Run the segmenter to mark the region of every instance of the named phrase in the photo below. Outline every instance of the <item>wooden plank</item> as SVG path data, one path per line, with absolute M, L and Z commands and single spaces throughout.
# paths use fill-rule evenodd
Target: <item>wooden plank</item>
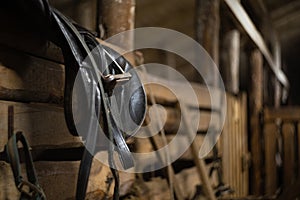
M 289 187 L 295 180 L 294 172 L 295 160 L 294 138 L 295 130 L 294 125 L 289 123 L 285 123 L 282 128 L 283 132 L 283 179 L 283 186 L 285 187 Z
M 226 112 L 226 118 L 222 132 L 222 136 L 221 134 L 222 140 L 221 139 L 222 147 L 222 159 L 227 162 L 222 162 L 223 178 L 224 182 L 232 187 L 232 173 L 231 162 L 232 158 L 230 154 L 232 145 L 230 145 L 230 133 L 231 133 L 228 119 L 230 119 L 231 112 Z M 229 102 L 227 98 L 227 108 L 230 103 Z
M 221 130 L 221 125 L 219 121 L 217 120 L 211 122 L 211 117 L 215 117 L 218 119 L 216 116 L 220 115 L 219 114 L 214 112 L 212 113 L 208 111 L 201 111 L 194 109 L 189 109 L 188 117 L 191 117 L 188 119 L 194 119 L 194 123 L 199 123 L 198 124 L 198 129 L 197 127 L 198 132 L 205 133 L 208 129 L 209 125 L 213 125 L 216 130 Z M 167 133 L 173 133 L 173 134 L 177 132 L 179 127 L 182 122 L 181 115 L 180 111 L 176 109 L 168 107 L 164 107 L 165 110 L 158 110 L 159 113 L 162 117 L 164 123 L 165 121 L 164 128 Z M 200 117 L 198 122 L 196 122 L 194 117 L 197 113 Z M 150 119 L 155 120 L 155 116 L 150 116 Z
M 1 47 L 0 50 L 0 86 L 7 89 L 19 89 L 31 91 L 49 93 L 47 94 L 62 98 L 63 94 L 64 80 L 64 66 L 60 64 L 42 59 L 27 55 L 21 52 Z
M 53 104 L 58 106 L 62 106 L 63 104 L 63 97 L 52 94 L 46 92 L 38 91 L 39 92 L 34 91 L 30 91 L 22 89 L 10 89 L 0 86 L 0 99 L 6 101 L 11 101 L 27 103 L 42 103 Z
M 0 150 L 2 151 L 4 146 L 7 141 L 7 135 L 8 131 L 7 128 L 7 124 L 8 106 L 13 105 L 14 107 L 14 123 L 15 121 L 14 130 L 17 131 L 23 131 L 28 141 L 31 146 L 60 146 L 58 145 L 65 146 L 74 144 L 76 147 L 81 141 L 79 137 L 75 137 L 70 134 L 68 130 L 65 122 L 63 110 L 54 107 L 43 105 L 45 106 L 19 103 L 3 101 L 0 101 Z
M 264 126 L 264 130 L 265 150 L 265 173 L 266 171 L 265 178 L 265 194 L 268 195 L 274 195 L 277 189 L 278 176 L 276 160 L 275 160 L 277 144 L 276 143 L 276 132 L 278 132 L 277 127 L 275 123 L 266 123 Z
M 277 108 L 268 108 L 268 107 L 264 109 L 264 120 L 267 122 L 273 122 L 278 118 L 279 118 L 284 121 L 289 121 L 291 122 L 296 121 L 300 121 L 300 107 L 294 106 L 283 106 L 285 107 Z
M 248 153 L 247 126 L 245 122 L 246 122 L 246 114 L 244 111 L 247 105 L 246 99 L 246 95 L 242 94 L 236 97 L 232 95 L 227 94 L 227 112 L 226 119 L 222 134 L 222 158 L 223 162 L 222 165 L 224 180 L 225 184 L 227 184 L 235 191 L 234 194 L 226 195 L 226 197 L 240 197 L 248 195 L 248 157 L 247 159 Z
M 150 138 L 136 138 L 135 141 L 136 145 L 137 144 L 136 148 L 136 152 L 141 153 L 145 153 L 152 152 L 155 150 L 154 149 L 149 139 Z M 184 136 L 177 136 L 179 137 L 176 144 L 178 147 L 177 149 L 187 148 L 189 146 L 188 139 Z M 180 156 L 179 160 L 184 160 L 189 161 L 193 160 L 193 158 L 190 149 L 188 149 Z M 196 135 L 195 140 L 194 138 L 195 145 L 199 151 L 204 139 L 204 135 Z M 168 135 L 166 136 L 168 143 L 172 141 L 173 138 L 174 140 L 174 135 Z M 172 155 L 176 155 L 179 153 L 175 151 L 171 152 L 171 158 L 172 156 Z M 211 151 L 207 156 L 207 158 L 211 158 L 213 155 Z
M 248 112 L 244 112 L 247 111 L 247 95 L 244 93 L 241 98 L 241 116 L 242 114 L 241 121 L 241 129 L 243 137 L 242 140 L 243 152 L 242 163 L 243 161 L 242 170 L 243 174 L 242 177 L 243 183 L 243 187 L 242 192 L 243 196 L 249 195 L 249 177 L 250 159 L 250 155 L 248 147 L 249 146 L 248 135 Z
M 260 118 L 260 112 L 262 111 L 263 101 L 263 93 L 262 89 L 263 81 L 263 59 L 261 54 L 257 48 L 256 50 L 252 51 L 250 57 L 250 66 L 251 64 L 250 71 L 251 69 L 250 76 L 249 103 L 250 121 L 250 136 L 251 140 L 250 142 L 251 146 L 252 160 L 252 174 L 251 178 L 252 194 L 258 195 L 263 193 L 262 188 L 263 190 L 262 167 L 262 148 L 260 144 L 261 139 Z
M 193 99 L 189 98 L 190 94 L 189 95 L 189 90 L 187 90 L 185 85 L 178 82 L 172 81 L 167 81 L 162 79 L 158 77 L 149 77 L 150 84 L 145 85 L 146 93 L 149 93 L 149 86 L 158 104 L 175 104 L 178 102 L 178 98 L 182 100 L 190 107 L 206 109 L 219 110 L 222 104 L 216 104 L 212 105 L 211 101 L 211 97 L 209 92 L 206 86 L 196 83 L 191 83 L 192 89 L 193 89 L 198 100 L 196 103 Z M 220 90 L 216 88 L 212 88 L 210 92 L 213 97 L 221 98 L 226 95 L 220 91 Z M 176 94 L 171 89 L 177 87 Z M 169 90 L 167 86 L 171 88 Z
M 47 56 L 51 57 L 50 52 L 49 53 L 41 51 L 39 55 L 34 52 L 32 53 L 38 56 L 41 56 L 42 58 L 35 57 L 21 51 L 8 48 L 3 47 L 5 46 L 0 46 L 0 99 L 5 100 L 21 102 L 31 102 L 48 103 L 57 104 L 58 106 L 62 106 L 64 87 L 64 65 L 57 63 L 58 60 L 52 61 L 45 59 Z M 115 49 L 119 49 L 115 46 L 105 43 L 107 45 Z M 53 59 L 58 59 L 60 58 L 53 55 Z M 125 55 L 130 59 L 131 59 L 131 55 Z M 53 50 L 46 48 L 50 51 Z M 56 52 L 59 56 L 59 52 Z
M 74 199 L 75 197 L 76 184 L 80 161 L 75 161 L 69 162 L 65 161 L 57 162 L 48 162 L 42 161 L 40 162 L 35 162 L 35 166 L 39 182 L 49 200 L 64 199 Z M 95 159 L 92 165 L 91 172 L 87 192 L 87 196 L 91 196 L 91 194 L 97 192 L 98 196 L 97 199 L 105 196 L 112 197 L 113 191 L 113 182 L 110 189 L 105 181 L 105 180 L 112 177 L 111 172 L 109 168 Z M 0 199 L 6 199 L 11 200 L 18 199 L 19 193 L 14 184 L 12 172 L 10 167 L 7 163 L 0 161 L 0 176 L 2 181 L 0 181 Z M 131 174 L 120 172 L 120 195 L 124 195 L 128 193 L 134 179 L 134 174 Z M 22 171 L 24 178 L 25 167 L 22 163 Z

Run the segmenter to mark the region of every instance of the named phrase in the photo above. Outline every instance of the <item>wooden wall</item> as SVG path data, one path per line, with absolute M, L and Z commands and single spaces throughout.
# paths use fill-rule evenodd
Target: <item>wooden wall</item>
M 248 195 L 249 185 L 249 161 L 248 142 L 247 119 L 247 114 L 245 111 L 247 108 L 247 97 L 245 93 L 235 96 L 227 94 L 227 112 L 225 124 L 222 134 L 222 159 L 224 180 L 225 184 L 228 184 L 234 192 L 230 197 L 244 197 Z
M 67 129 L 61 104 L 63 99 L 64 77 L 64 65 L 59 61 L 61 57 L 55 57 L 59 52 L 53 54 L 41 51 L 39 56 L 31 55 L 18 50 L 12 49 L 5 46 L 0 46 L 0 149 L 2 153 L 8 138 L 8 106 L 14 106 L 14 132 L 18 131 L 22 131 L 28 140 L 33 152 L 38 178 L 42 187 L 45 191 L 46 195 L 48 199 L 74 199 L 78 172 L 82 151 L 83 144 L 80 138 L 72 136 Z M 111 178 L 112 176 L 109 168 L 98 161 L 94 160 L 88 191 L 89 195 L 98 195 L 98 197 L 112 196 L 113 188 L 108 186 L 105 181 Z M 4 161 L 0 161 L 0 199 L 17 199 L 19 194 L 14 184 L 11 170 L 9 164 Z M 133 174 L 121 174 L 121 193 L 125 194 L 129 190 L 134 178 Z M 23 164 L 22 165 L 22 172 L 25 172 Z M 125 193 L 122 188 L 126 185 Z M 54 59 L 46 59 L 44 58 L 54 57 Z M 49 152 L 55 152 L 50 155 Z

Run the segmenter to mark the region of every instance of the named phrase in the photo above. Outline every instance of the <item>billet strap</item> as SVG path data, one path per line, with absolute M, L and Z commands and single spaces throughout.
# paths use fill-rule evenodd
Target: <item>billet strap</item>
M 18 190 L 20 191 L 21 195 L 20 199 L 25 200 L 45 200 L 46 197 L 42 189 L 39 185 L 35 169 L 33 164 L 33 160 L 30 152 L 28 143 L 22 132 L 18 132 L 12 135 L 9 139 L 7 144 L 5 147 L 7 155 L 8 160 L 10 164 L 14 177 L 15 184 Z M 25 158 L 26 172 L 28 181 L 24 179 L 21 173 L 20 157 L 18 147 L 18 142 L 22 142 L 21 143 L 23 147 L 22 149 L 24 153 Z

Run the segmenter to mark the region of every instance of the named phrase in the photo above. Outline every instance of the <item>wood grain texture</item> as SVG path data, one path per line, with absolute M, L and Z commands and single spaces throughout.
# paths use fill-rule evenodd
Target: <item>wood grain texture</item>
M 216 102 L 216 99 L 220 99 L 226 95 L 219 90 L 220 89 L 215 88 L 211 88 L 211 91 L 208 90 L 206 86 L 196 83 L 192 83 L 190 84 L 195 95 L 198 101 L 194 101 L 194 99 L 190 97 L 189 90 L 186 89 L 186 85 L 181 83 L 169 80 L 164 80 L 158 77 L 152 77 L 149 77 L 149 82 L 152 83 L 145 86 L 146 92 L 148 94 L 150 89 L 153 94 L 155 98 L 157 103 L 162 104 L 175 104 L 179 101 L 183 101 L 188 106 L 196 108 L 205 109 L 219 110 L 222 105 L 215 102 L 212 103 L 210 93 L 216 98 L 212 100 Z M 176 88 L 176 92 L 174 89 L 172 88 Z M 143 74 L 142 77 L 143 80 Z
M 122 0 L 120 1 L 103 0 L 99 1 L 100 5 L 100 10 L 98 11 L 99 15 L 99 22 L 98 26 L 101 27 L 100 30 L 103 30 L 101 37 L 101 39 L 106 39 L 124 31 L 130 30 L 134 28 L 135 18 L 135 0 Z M 126 36 L 122 36 L 120 41 L 114 44 L 119 46 L 125 49 L 133 49 L 133 42 L 134 38 L 133 34 L 127 34 Z
M 222 77 L 225 83 L 225 87 L 227 92 L 234 94 L 238 94 L 239 92 L 239 71 L 240 49 L 240 34 L 238 30 L 234 29 L 229 31 L 225 33 L 222 43 L 221 56 L 221 65 Z
M 188 147 L 189 147 L 189 142 L 187 138 L 188 137 L 181 136 L 177 136 L 180 137 L 176 139 L 176 144 L 177 148 L 172 150 L 174 150 L 175 151 L 170 152 L 172 158 L 173 155 L 173 157 L 178 153 L 176 150 L 177 149 L 188 148 L 183 154 L 178 158 L 181 160 L 193 160 L 193 158 L 190 149 Z M 136 140 L 137 148 L 137 152 L 140 153 L 144 153 L 153 152 L 154 150 L 150 141 L 148 138 L 137 138 Z M 196 138 L 195 136 L 194 141 L 198 151 L 199 151 L 204 139 L 204 136 L 202 135 L 196 135 Z M 175 136 L 173 135 L 167 135 L 167 141 L 170 142 L 174 139 Z M 208 157 L 212 157 L 212 152 L 211 152 L 206 156 Z
M 268 195 L 272 195 L 276 193 L 277 187 L 278 175 L 276 162 L 275 158 L 276 154 L 276 140 L 277 136 L 276 132 L 278 132 L 276 124 L 272 123 L 268 123 L 264 125 L 264 130 L 265 150 L 265 173 L 266 171 L 265 180 L 265 184 L 266 182 L 265 189 L 265 194 Z
M 197 0 L 195 8 L 196 10 L 196 40 L 202 45 L 212 58 L 217 67 L 219 64 L 219 40 L 220 18 L 219 8 L 220 6 L 220 0 Z M 215 69 L 203 64 L 207 68 L 206 73 L 201 76 L 205 76 L 208 80 L 207 84 L 213 86 L 217 87 L 219 83 L 217 83 L 218 77 L 217 79 L 218 73 Z M 204 63 L 209 63 L 209 61 L 203 60 Z
M 262 110 L 263 102 L 263 92 L 262 87 L 257 87 L 258 85 L 263 86 L 263 59 L 261 54 L 257 48 L 251 52 L 250 59 L 250 77 L 249 100 L 250 130 L 252 162 L 251 164 L 252 168 L 251 185 L 252 190 L 251 193 L 257 195 L 263 194 L 262 162 L 262 147 L 260 143 L 261 139 L 260 120 L 260 114 Z
M 300 107 L 294 106 L 283 106 L 285 107 L 275 108 L 270 108 L 266 107 L 264 110 L 264 120 L 267 122 L 274 122 L 279 118 L 284 121 L 287 122 L 291 122 L 300 121 Z
M 68 130 L 65 122 L 63 110 L 55 107 L 43 105 L 39 105 L 27 104 L 11 102 L 4 101 L 0 101 L 0 118 L 1 116 L 0 125 L 0 149 L 2 150 L 7 141 L 7 127 L 8 106 L 14 106 L 14 119 L 15 123 L 14 128 L 15 131 L 22 131 L 28 140 L 29 144 L 32 146 L 55 146 L 71 144 L 81 143 L 80 137 L 75 137 L 70 134 Z
M 37 173 L 39 182 L 49 200 L 66 199 L 75 199 L 75 194 L 77 178 L 79 167 L 79 161 L 68 162 L 64 161 L 60 162 L 44 162 L 35 162 L 35 166 Z M 87 192 L 89 194 L 86 196 L 92 196 L 92 192 L 98 194 L 92 199 L 101 199 L 101 196 L 111 198 L 113 193 L 113 182 L 110 188 L 105 180 L 112 177 L 110 169 L 96 160 L 93 161 Z M 0 199 L 14 200 L 18 199 L 19 193 L 16 188 L 13 181 L 13 176 L 9 165 L 1 161 L 0 164 L 0 174 L 1 180 L 7 180 L 5 181 L 0 181 Z M 129 190 L 134 180 L 134 174 L 129 174 L 120 172 L 120 195 L 125 195 Z M 25 172 L 25 167 L 22 163 L 22 173 Z
M 249 184 L 249 155 L 248 148 L 247 121 L 247 115 L 244 111 L 247 106 L 246 94 L 242 94 L 236 97 L 228 94 L 227 97 L 227 114 L 225 123 L 223 131 L 221 136 L 222 150 L 222 165 L 224 182 L 230 186 L 234 190 L 234 194 L 230 195 L 226 195 L 226 197 L 234 197 L 234 198 L 247 196 L 249 191 L 248 192 Z
M 296 179 L 295 174 L 294 176 L 295 170 L 294 172 L 295 160 L 295 154 L 294 141 L 295 127 L 290 123 L 285 123 L 282 128 L 283 144 L 283 174 L 284 172 L 283 181 L 284 187 L 288 187 L 294 183 Z
M 5 89 L 18 90 L 22 90 L 26 91 L 39 93 L 39 92 L 55 96 L 57 96 L 62 99 L 63 94 L 64 82 L 64 66 L 60 64 L 31 56 L 22 52 L 7 48 L 1 47 L 0 50 L 0 86 Z

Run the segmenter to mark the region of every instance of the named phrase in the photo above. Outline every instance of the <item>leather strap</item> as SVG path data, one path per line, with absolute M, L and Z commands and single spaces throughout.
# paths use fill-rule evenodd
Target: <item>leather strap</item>
M 92 80 L 96 80 L 96 83 L 99 88 L 99 92 L 98 96 L 93 93 L 98 90 L 92 87 L 91 93 L 92 93 L 90 105 L 91 116 L 95 116 L 93 114 L 95 104 L 95 100 L 104 107 L 104 113 L 107 124 L 107 129 L 109 138 L 113 138 L 118 147 L 120 158 L 123 164 L 124 168 L 129 168 L 133 166 L 133 160 L 131 154 L 123 137 L 116 125 L 111 116 L 108 99 L 103 87 L 102 78 L 97 71 L 101 71 L 97 66 L 94 58 L 91 53 L 86 41 L 82 40 L 84 39 L 72 24 L 61 14 L 57 11 L 54 11 L 53 15 L 64 35 L 68 43 L 72 47 L 73 54 L 79 54 L 75 51 L 75 47 L 81 46 L 82 50 L 81 49 L 80 54 L 83 51 L 88 58 L 92 65 L 86 68 L 91 68 L 89 75 L 91 76 Z M 95 150 L 97 138 L 97 129 L 94 129 L 98 126 L 92 123 L 96 120 L 90 119 L 91 124 L 90 125 L 86 140 L 86 143 L 88 143 L 91 152 L 85 151 L 80 167 L 77 185 L 76 199 L 80 200 L 85 198 L 86 191 L 88 183 L 88 179 L 93 158 L 91 154 Z M 84 38 L 87 39 L 90 44 L 96 44 L 95 48 L 100 48 L 99 44 L 93 38 L 88 35 Z M 115 192 L 114 194 L 114 199 L 118 199 L 118 194 Z M 115 184 L 115 190 L 118 191 L 118 184 Z M 96 114 L 99 116 L 100 112 L 96 110 Z M 82 63 L 81 61 L 77 60 L 78 64 Z M 113 150 L 109 151 L 112 156 Z M 116 173 L 113 169 L 113 174 L 116 175 Z M 73 40 L 71 40 L 70 36 L 73 36 Z M 74 40 L 79 42 L 74 44 Z M 98 50 L 103 52 L 102 48 Z M 109 167 L 114 168 L 114 165 Z M 115 165 L 111 162 L 110 164 Z
M 20 191 L 21 195 L 20 199 L 25 200 L 43 200 L 47 199 L 42 189 L 39 185 L 33 163 L 32 157 L 29 150 L 29 146 L 26 139 L 22 133 L 23 132 L 16 132 L 18 133 L 12 135 L 8 141 L 8 142 L 5 148 L 7 153 L 7 157 L 11 167 L 14 176 L 15 184 L 19 191 Z M 20 142 L 23 146 L 23 151 L 25 156 L 26 172 L 28 180 L 29 181 L 25 180 L 24 179 L 21 173 L 20 157 L 17 143 Z

